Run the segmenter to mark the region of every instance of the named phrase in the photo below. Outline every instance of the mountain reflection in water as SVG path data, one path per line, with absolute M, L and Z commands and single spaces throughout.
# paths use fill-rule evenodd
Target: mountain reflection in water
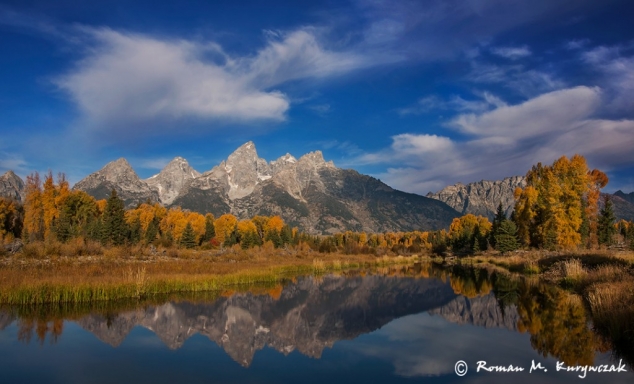
M 568 365 L 594 364 L 596 355 L 610 350 L 610 346 L 592 331 L 585 309 L 578 298 L 556 287 L 540 284 L 537 280 L 513 279 L 506 275 L 488 272 L 483 269 L 435 269 L 429 266 L 386 269 L 377 274 L 330 275 L 317 277 L 309 276 L 291 280 L 285 284 L 236 292 L 228 291 L 207 300 L 194 297 L 190 300 L 178 299 L 119 308 L 113 303 L 93 308 L 55 306 L 49 307 L 12 307 L 0 312 L 0 331 L 17 320 L 18 339 L 27 343 L 35 336 L 42 344 L 47 335 L 53 343 L 63 335 L 64 319 L 71 320 L 106 344 L 119 347 L 137 325 L 150 330 L 170 349 L 177 350 L 193 335 L 199 334 L 215 342 L 234 360 L 244 367 L 250 366 L 256 353 L 267 346 L 286 356 L 294 351 L 313 358 L 320 358 L 325 348 L 331 348 L 339 340 L 351 340 L 378 330 L 397 319 L 424 312 L 428 318 L 484 329 L 496 328 L 513 332 L 530 333 L 530 346 L 541 355 L 563 361 Z M 433 367 L 433 375 L 445 373 L 452 367 Z M 368 347 L 362 353 L 371 353 L 372 348 Z

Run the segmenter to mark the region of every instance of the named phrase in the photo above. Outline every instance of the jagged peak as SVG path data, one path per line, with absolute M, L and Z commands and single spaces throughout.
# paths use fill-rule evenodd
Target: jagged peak
M 297 161 L 297 159 L 289 153 L 286 153 L 286 154 L 273 161 L 271 161 L 271 164 L 277 164 L 292 163 L 296 163 Z
M 105 165 L 103 169 L 118 168 L 128 168 L 132 171 L 132 168 L 128 161 L 124 158 L 122 157 L 118 159 L 113 161 L 112 161 Z
M 256 147 L 253 141 L 249 141 L 243 144 L 235 150 L 232 154 L 244 152 L 252 152 L 257 153 Z
M 302 156 L 298 161 L 300 163 L 309 163 L 314 165 L 314 166 L 335 168 L 333 161 L 326 162 L 323 156 L 323 151 L 317 150 L 308 153 Z

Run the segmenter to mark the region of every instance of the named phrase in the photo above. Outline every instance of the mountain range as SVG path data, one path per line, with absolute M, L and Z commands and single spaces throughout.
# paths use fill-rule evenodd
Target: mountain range
M 447 227 L 458 213 L 442 202 L 414 194 L 398 191 L 372 177 L 360 174 L 353 170 L 337 168 L 332 161 L 325 161 L 320 151 L 311 152 L 298 159 L 289 154 L 269 162 L 259 157 L 253 142 L 248 142 L 237 149 L 218 165 L 201 174 L 195 170 L 181 157 L 174 158 L 160 173 L 144 180 L 140 179 L 127 161 L 122 158 L 111 163 L 80 181 L 72 188 L 85 191 L 98 199 L 106 198 L 114 188 L 129 208 L 149 200 L 168 206 L 177 206 L 202 213 L 212 213 L 216 217 L 230 212 L 241 219 L 250 218 L 256 215 L 279 215 L 288 223 L 310 233 L 318 234 L 339 232 L 347 230 L 372 232 L 426 230 Z
M 326 161 L 320 151 L 309 152 L 298 159 L 288 153 L 270 163 L 258 156 L 254 142 L 249 141 L 238 148 L 225 160 L 210 170 L 201 173 L 192 168 L 183 157 L 175 157 L 158 174 L 142 180 L 124 158 L 113 161 L 75 184 L 73 190 L 83 190 L 98 199 L 106 199 L 114 188 L 129 209 L 145 201 L 158 202 L 167 207 L 176 206 L 202 213 L 212 213 L 215 217 L 229 212 L 242 220 L 257 215 L 279 215 L 290 225 L 312 234 L 329 234 L 348 230 L 374 232 L 446 229 L 454 218 L 469 213 L 493 218 L 500 201 L 508 217 L 514 206 L 513 190 L 526 184 L 523 176 L 508 177 L 498 181 L 484 181 L 448 186 L 440 191 L 422 196 L 396 190 L 377 179 L 352 170 L 337 168 L 332 161 Z M 22 201 L 24 197 L 24 182 L 10 170 L 0 178 L 0 195 Z M 616 217 L 634 221 L 634 192 L 629 194 L 618 191 L 612 197 Z

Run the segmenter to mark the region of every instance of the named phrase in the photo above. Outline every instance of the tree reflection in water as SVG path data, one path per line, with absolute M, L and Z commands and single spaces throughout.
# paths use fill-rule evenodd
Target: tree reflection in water
M 542 283 L 537 278 L 519 278 L 493 270 L 461 267 L 440 268 L 429 263 L 406 267 L 383 267 L 379 270 L 343 273 L 339 276 L 306 277 L 290 279 L 284 283 L 185 297 L 152 298 L 143 302 L 103 303 L 6 308 L 0 315 L 0 330 L 17 318 L 18 340 L 29 344 L 34 335 L 42 345 L 48 334 L 52 344 L 62 335 L 65 320 L 76 320 L 81 326 L 94 332 L 115 332 L 116 324 L 125 318 L 126 328 L 115 339 L 121 341 L 134 326 L 141 325 L 160 333 L 161 324 L 152 324 L 152 319 L 168 301 L 170 308 L 164 316 L 180 316 L 176 319 L 163 319 L 163 323 L 171 321 L 189 327 L 188 335 L 159 335 L 164 341 L 173 336 L 180 341 L 173 346 L 177 349 L 192 332 L 204 334 L 249 364 L 255 351 L 267 344 L 282 351 L 291 344 L 315 357 L 320 355 L 319 349 L 342 339 L 351 339 L 379 328 L 398 317 L 425 311 L 442 316 L 449 321 L 458 321 L 448 312 L 460 310 L 451 302 L 467 300 L 462 309 L 476 311 L 475 304 L 477 300 L 494 300 L 498 318 L 482 320 L 482 316 L 493 316 L 490 311 L 471 315 L 472 324 L 482 326 L 497 322 L 510 329 L 530 333 L 531 347 L 546 357 L 550 356 L 569 365 L 593 365 L 596 352 L 610 351 L 610 345 L 592 331 L 590 318 L 580 298 L 555 286 Z M 240 324 L 229 318 L 239 307 L 250 323 Z M 246 342 L 260 347 L 243 352 L 240 346 L 226 344 Z M 227 337 L 228 327 L 242 327 Z M 293 329 L 301 329 L 302 334 L 292 335 Z M 288 323 L 295 316 L 297 323 Z M 302 349 L 302 343 L 311 346 Z M 204 324 L 197 328 L 202 318 Z

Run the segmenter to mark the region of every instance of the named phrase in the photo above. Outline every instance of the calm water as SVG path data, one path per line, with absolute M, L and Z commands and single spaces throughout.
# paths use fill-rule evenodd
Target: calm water
M 482 271 L 466 270 L 440 271 L 422 268 L 409 268 L 402 270 L 385 270 L 379 275 L 304 277 L 276 286 L 252 287 L 247 291 L 147 302 L 140 306 L 134 303 L 104 303 L 79 307 L 4 308 L 0 314 L 0 383 L 227 383 L 240 382 L 269 383 L 291 382 L 314 383 L 480 382 L 485 383 L 528 382 L 563 383 L 631 383 L 634 379 L 631 367 L 626 365 L 627 373 L 587 373 L 586 379 L 577 378 L 582 373 L 556 372 L 557 361 L 572 365 L 618 364 L 620 357 L 614 355 L 609 345 L 595 334 L 580 302 L 561 290 L 529 281 L 517 281 Z M 526 371 L 518 373 L 476 372 L 477 361 L 486 361 L 488 365 L 524 367 Z M 455 363 L 463 359 L 470 368 L 463 378 L 455 374 Z M 529 373 L 532 361 L 541 363 L 547 370 Z

